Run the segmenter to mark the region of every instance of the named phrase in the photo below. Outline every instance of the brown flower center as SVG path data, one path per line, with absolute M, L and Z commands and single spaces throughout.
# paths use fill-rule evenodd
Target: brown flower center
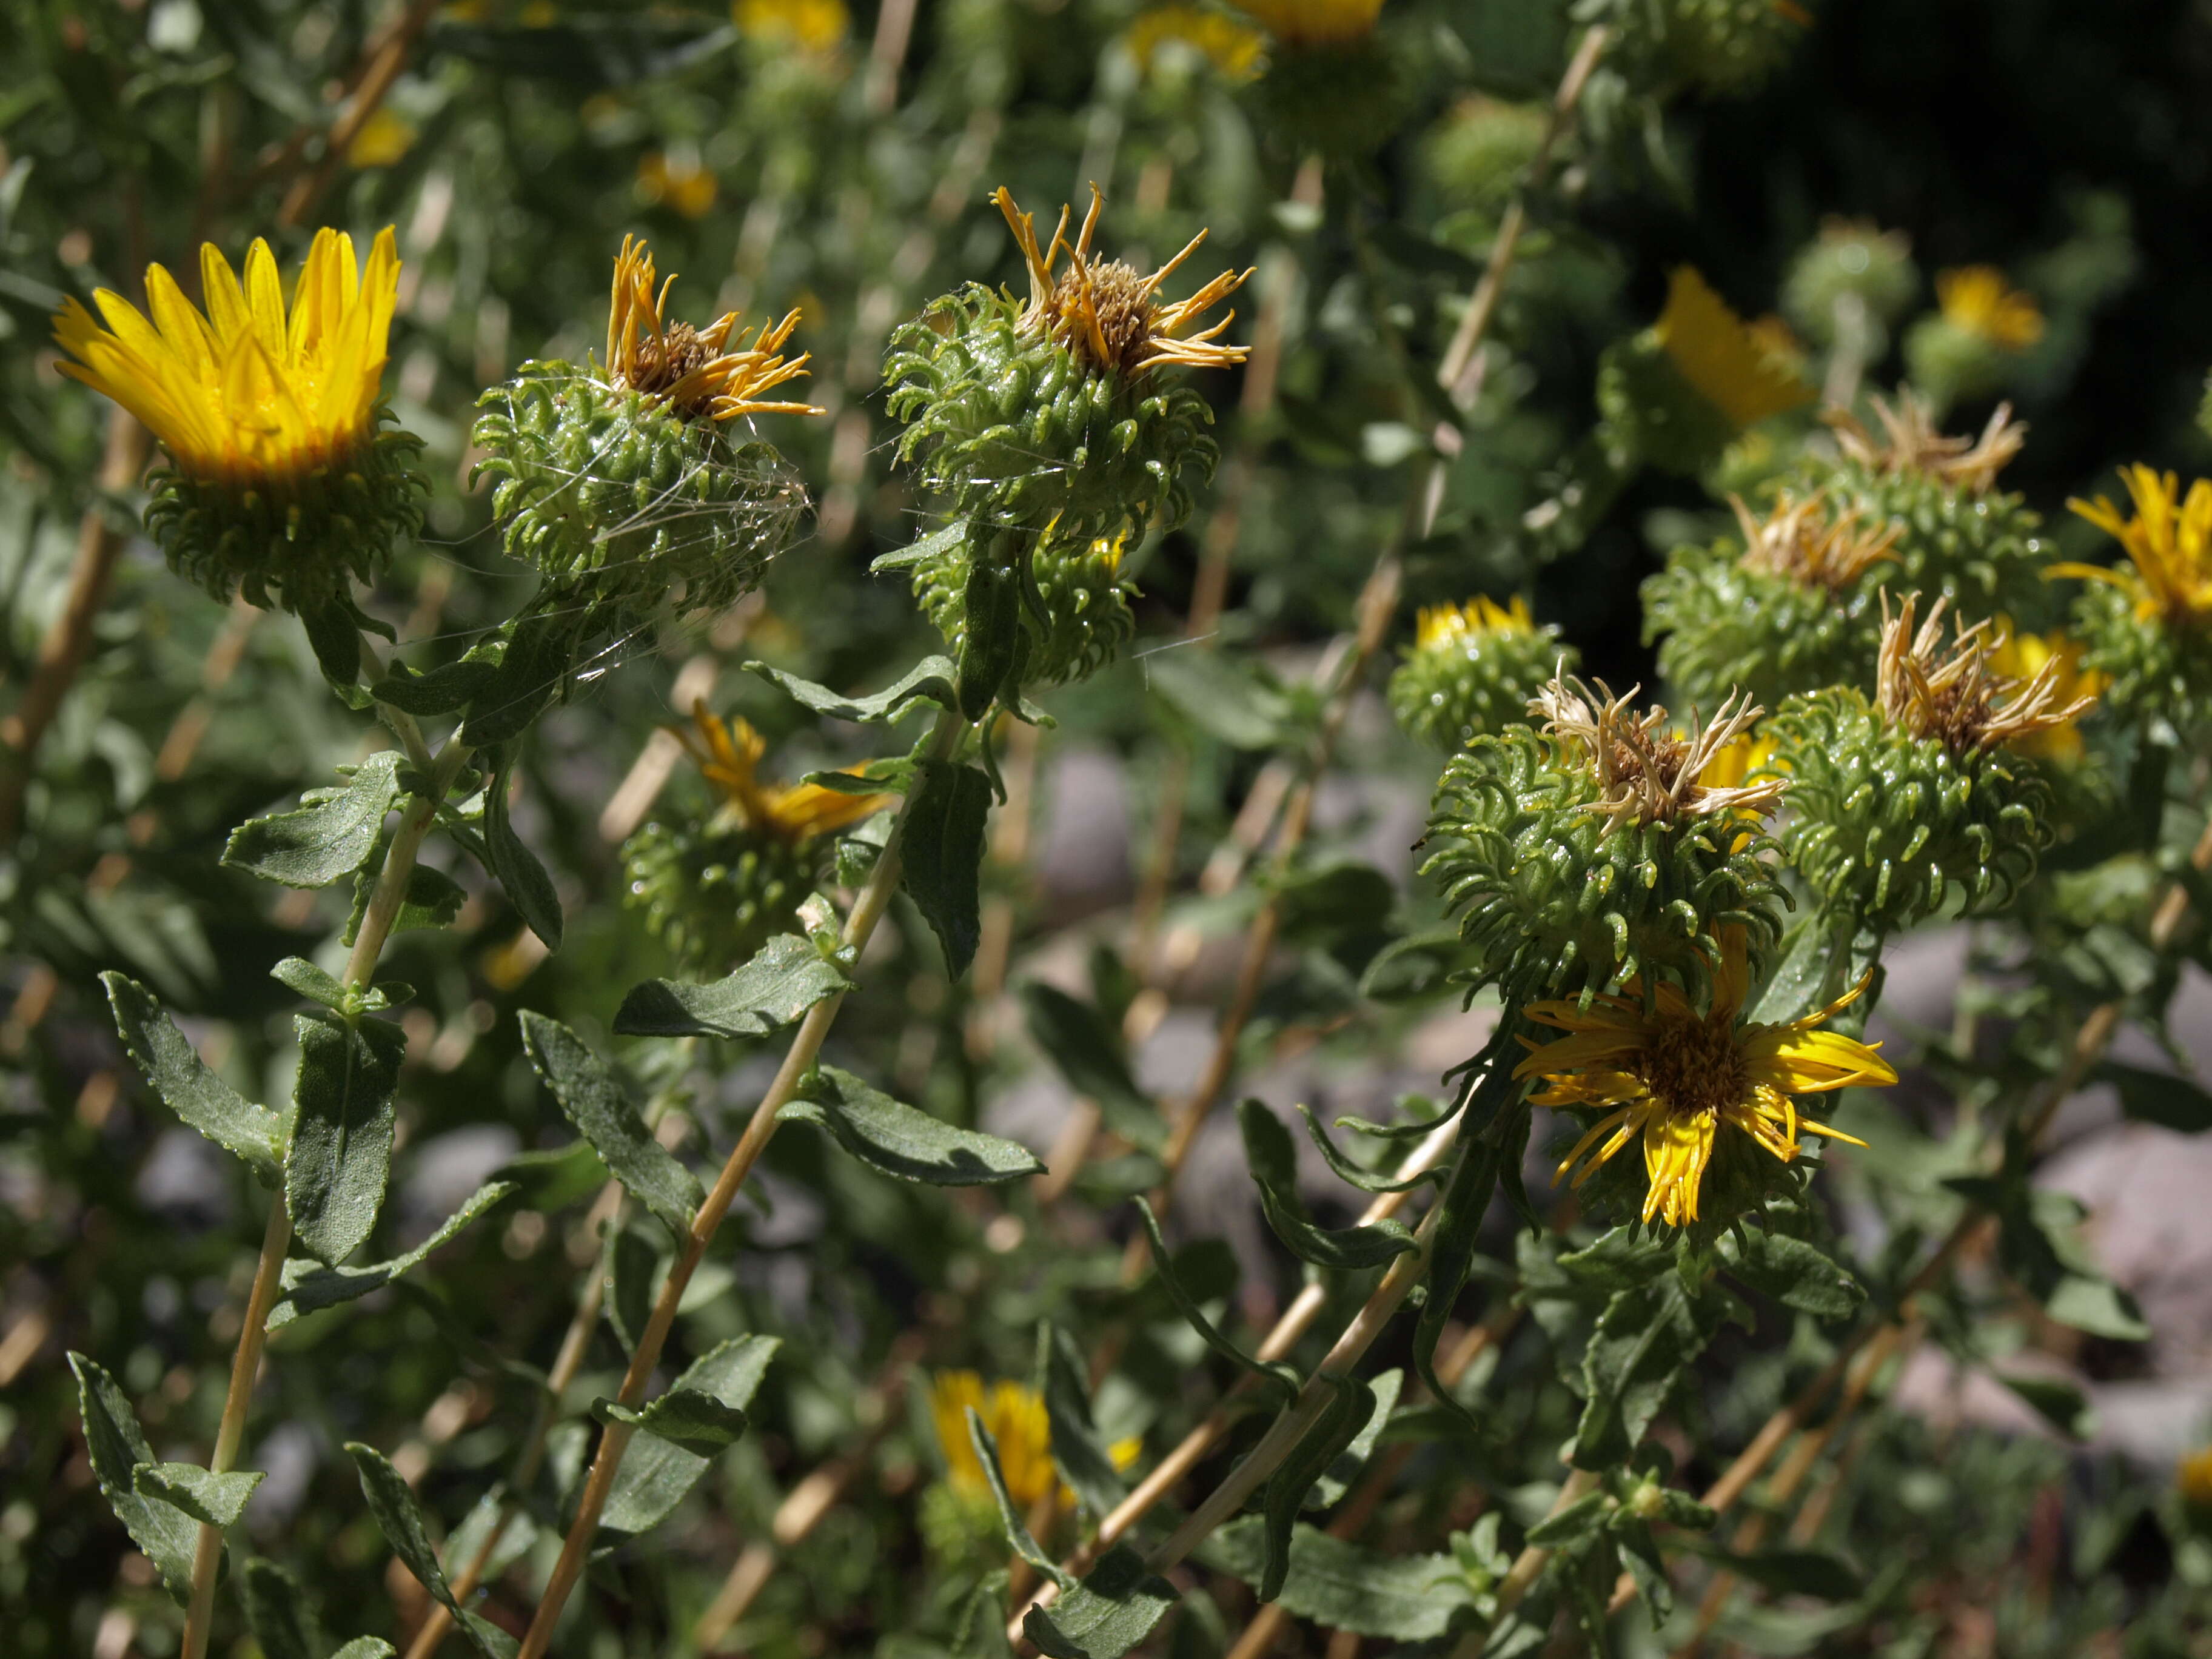
M 662 334 L 645 333 L 637 338 L 626 362 L 621 367 L 620 379 L 630 389 L 647 395 L 664 395 L 694 371 L 712 362 L 716 355 L 690 324 L 678 322 L 669 325 Z M 698 410 L 687 408 L 681 412 L 695 414 Z
M 1731 1015 L 1717 1013 L 1702 1018 L 1667 1020 L 1635 1067 L 1650 1094 L 1674 1113 L 1717 1110 L 1741 1099 L 1746 1085 Z
M 1137 372 L 1152 344 L 1154 312 L 1146 277 L 1123 261 L 1112 261 L 1072 268 L 1060 276 L 1048 302 L 1048 309 L 1060 320 L 1062 342 L 1099 369 L 1127 375 Z

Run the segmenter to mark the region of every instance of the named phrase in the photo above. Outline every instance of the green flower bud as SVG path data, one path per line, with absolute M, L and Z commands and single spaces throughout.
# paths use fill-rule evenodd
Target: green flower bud
M 1619 32 L 1615 61 L 1635 67 L 1644 79 L 1685 82 L 1710 96 L 1748 96 L 1766 82 L 1802 38 L 1812 19 L 1794 0 L 1620 0 L 1607 9 Z
M 1244 94 L 1261 125 L 1289 151 L 1354 161 L 1371 155 L 1402 129 L 1421 84 L 1419 67 L 1393 40 L 1371 33 L 1355 40 L 1303 45 L 1279 40 L 1270 50 L 1265 73 Z
M 1740 499 L 1734 500 L 1743 541 L 1674 549 L 1663 570 L 1644 583 L 1645 641 L 1661 638 L 1659 665 L 1668 682 L 1694 703 L 1711 707 L 1738 690 L 1765 704 L 1835 683 L 1871 683 L 1881 636 L 1873 591 L 1899 532 L 1864 533 L 1852 512 L 1831 516 L 1824 496 L 1794 501 L 1785 491 L 1765 520 L 1755 520 Z
M 625 842 L 620 853 L 626 879 L 624 902 L 641 915 L 649 932 L 664 945 L 684 974 L 711 977 L 726 972 L 750 957 L 775 933 L 788 931 L 798 909 L 813 890 L 819 872 L 819 848 L 791 844 L 772 835 L 744 827 L 653 823 L 645 824 Z
M 1824 222 L 1819 237 L 1798 253 L 1784 282 L 1782 296 L 1783 313 L 1802 334 L 1821 347 L 1835 347 L 1846 330 L 1855 331 L 1860 362 L 1877 361 L 1887 350 L 1887 327 L 1903 315 L 1918 291 L 1919 276 L 1911 256 L 1909 240 L 1900 232 L 1884 232 L 1868 222 L 1831 218 Z
M 2061 705 L 2055 661 L 2024 682 L 1996 674 L 1989 661 L 1997 647 L 1984 623 L 1957 629 L 1948 650 L 1942 639 L 1941 600 L 1916 633 L 1914 599 L 1908 599 L 1884 630 L 1875 700 L 1850 688 L 1835 688 L 1785 702 L 1770 724 L 1778 762 L 1790 775 L 1793 819 L 1783 836 L 1785 856 L 1832 911 L 1881 935 L 1931 916 L 1955 897 L 1969 913 L 2002 908 L 2034 872 L 2038 852 L 2050 842 L 2048 789 L 2034 765 L 2014 748 L 2079 717 L 2093 702 L 2087 695 Z
M 1529 703 L 1559 671 L 1573 667 L 1578 653 L 1559 641 L 1557 628 L 1534 626 L 1525 600 L 1517 597 L 1504 608 L 1480 596 L 1463 605 L 1425 608 L 1419 615 L 1416 639 L 1388 684 L 1389 701 L 1402 730 L 1448 752 L 1461 749 L 1479 734 L 1495 733 L 1525 719 Z
M 1025 602 L 1020 608 L 1020 624 L 1029 641 L 1022 668 L 1027 683 L 1056 684 L 1086 678 L 1109 662 L 1134 632 L 1134 619 L 1127 600 L 1133 587 L 1120 574 L 1124 538 L 1097 538 L 1085 546 L 1048 537 L 1036 544 L 1029 556 L 1036 595 L 1045 614 L 1040 618 Z M 915 598 L 957 654 L 966 640 L 965 605 L 968 580 L 976 549 L 965 538 L 957 544 L 938 550 L 913 567 Z
M 498 481 L 493 499 L 508 553 L 531 563 L 569 600 L 623 619 L 635 617 L 672 598 L 686 613 L 723 610 L 757 586 L 769 561 L 789 542 L 805 507 L 805 491 L 768 444 L 735 441 L 725 422 L 762 412 L 820 413 L 802 404 L 763 400 L 760 395 L 804 373 L 806 358 L 781 356 L 799 313 L 733 341 L 737 316 L 729 313 L 704 331 L 664 322 L 653 261 L 645 245 L 627 239 L 616 265 L 605 366 L 528 362 L 514 380 L 484 392 L 472 439 L 486 453 L 477 471 Z
M 1427 168 L 1439 191 L 1456 207 L 1493 217 L 1503 211 L 1540 148 L 1551 118 L 1541 104 L 1510 104 L 1477 95 L 1462 100 L 1431 132 L 1425 144 Z
M 1210 477 L 1217 456 L 1209 405 L 1191 388 L 1162 380 L 1161 370 L 1175 366 L 1218 366 L 1243 361 L 1244 349 L 1212 343 L 1230 317 L 1185 337 L 1197 317 L 1244 280 L 1224 272 L 1185 301 L 1164 305 L 1153 297 L 1159 284 L 1197 245 L 1197 239 L 1150 277 L 1090 252 L 1101 200 L 1096 194 L 1077 243 L 1066 243 L 1066 210 L 1048 255 L 1039 251 L 1032 223 L 1002 188 L 995 198 L 1019 242 L 1032 277 L 1028 305 L 977 284 L 939 299 L 894 334 L 884 368 L 890 412 L 906 423 L 899 458 L 919 462 L 925 483 L 950 498 L 956 513 L 982 525 L 1056 535 L 1072 544 L 1180 522 L 1189 512 L 1191 483 Z M 1071 253 L 1069 267 L 1054 274 L 1061 251 Z
M 2001 406 L 1978 440 L 1945 437 L 1936 430 L 1925 404 L 1907 390 L 1894 408 L 1878 398 L 1873 404 L 1884 433 L 1878 438 L 1849 415 L 1830 416 L 1842 453 L 1833 461 L 1808 457 L 1800 473 L 1808 487 L 1826 492 L 1837 513 L 1854 513 L 1869 531 L 1896 530 L 1891 563 L 1880 578 L 1892 590 L 1938 593 L 1968 615 L 2008 614 L 2033 628 L 2056 621 L 2057 598 L 2045 579 L 2051 550 L 2039 534 L 2041 518 L 2026 507 L 2021 496 L 1995 489 L 1996 475 L 2021 447 L 2024 431 Z
M 1745 733 L 1760 711 L 1746 704 L 1725 708 L 1695 738 L 1671 734 L 1663 708 L 1636 717 L 1623 699 L 1594 698 L 1576 681 L 1554 681 L 1541 696 L 1549 717 L 1541 733 L 1522 726 L 1479 738 L 1446 765 L 1429 821 L 1432 851 L 1423 871 L 1440 877 L 1474 959 L 1462 976 L 1471 990 L 1494 984 L 1510 1003 L 1546 996 L 1590 996 L 1639 975 L 1648 990 L 1664 975 L 1693 987 L 1706 985 L 1723 928 L 1741 927 L 1755 951 L 1770 948 L 1778 934 L 1776 912 L 1784 900 L 1759 852 L 1773 845 L 1759 824 L 1783 789 L 1772 777 L 1745 781 L 1751 748 Z

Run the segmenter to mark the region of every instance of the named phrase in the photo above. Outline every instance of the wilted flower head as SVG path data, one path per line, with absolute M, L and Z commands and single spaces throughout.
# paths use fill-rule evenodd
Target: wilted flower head
M 1998 473 L 2023 447 L 2027 427 L 2012 420 L 2009 404 L 1998 405 L 1978 439 L 1947 436 L 1937 430 L 1926 404 L 1911 389 L 1903 389 L 1894 407 L 1877 396 L 1871 400 L 1882 432 L 1879 438 L 1846 410 L 1823 413 L 1844 454 L 1877 476 L 1916 473 L 1978 495 L 1991 489 Z
M 1722 1127 L 1736 1129 L 1785 1164 L 1799 1156 L 1801 1132 L 1864 1146 L 1864 1142 L 1798 1114 L 1795 1095 L 1895 1083 L 1898 1076 L 1873 1045 L 1816 1029 L 1864 992 L 1865 981 L 1836 1002 L 1798 1020 L 1776 1025 L 1742 1023 L 1741 1017 L 1750 988 L 1746 943 L 1741 928 L 1724 933 L 1708 1012 L 1700 1013 L 1678 987 L 1662 982 L 1648 1008 L 1632 981 L 1620 995 L 1599 995 L 1585 1006 L 1565 999 L 1529 1004 L 1528 1018 L 1566 1034 L 1545 1044 L 1522 1038 L 1532 1053 L 1516 1068 L 1515 1078 L 1542 1079 L 1532 1103 L 1552 1108 L 1595 1107 L 1602 1112 L 1561 1162 L 1555 1180 L 1590 1155 L 1572 1184 L 1577 1189 L 1632 1139 L 1641 1139 L 1647 1183 L 1640 1218 L 1680 1227 L 1700 1219 L 1700 1189 Z
M 1954 327 L 2005 351 L 2018 352 L 2036 344 L 2043 337 L 2045 324 L 2035 300 L 2026 293 L 2010 288 L 2002 271 L 1995 266 L 1984 264 L 1941 270 L 1935 280 L 1942 319 Z
M 1887 723 L 1920 738 L 1941 742 L 1954 757 L 2021 741 L 2070 723 L 2094 705 L 2094 694 L 2060 702 L 2060 660 L 2048 658 L 2025 680 L 2007 678 L 1991 665 L 1999 644 L 1987 621 L 1954 628 L 1950 647 L 1943 646 L 1943 600 L 1938 599 L 1923 625 L 1914 629 L 1917 594 L 1907 596 L 1892 618 L 1885 593 L 1883 632 L 1877 671 L 1876 704 Z
M 1236 316 L 1232 310 L 1200 332 L 1184 335 L 1202 313 L 1239 287 L 1252 273 L 1221 272 L 1186 301 L 1164 305 L 1155 297 L 1159 286 L 1206 239 L 1202 229 L 1172 259 L 1147 276 L 1124 262 L 1097 259 L 1091 247 L 1103 198 L 1093 185 L 1090 209 L 1073 244 L 1064 237 L 1073 210 L 1065 205 L 1049 247 L 1040 251 L 1031 215 L 1021 212 L 1004 185 L 992 195 L 1015 236 L 1029 269 L 1032 294 L 1020 325 L 1025 332 L 1055 340 L 1095 370 L 1133 377 L 1160 366 L 1223 367 L 1244 361 L 1247 348 L 1213 343 Z M 1066 269 L 1055 270 L 1063 250 L 1069 256 Z
M 2198 478 L 2182 496 L 2176 474 L 2160 474 L 2141 464 L 2120 469 L 2136 507 L 2134 518 L 2125 520 L 2108 498 L 2100 495 L 2093 504 L 2075 499 L 2068 503 L 2074 512 L 2118 538 L 2127 554 L 2131 569 L 2118 570 L 2078 563 L 2054 564 L 2051 573 L 2103 580 L 2131 594 L 2139 613 L 2172 625 L 2197 629 L 2212 619 L 2212 482 Z
M 708 711 L 703 699 L 694 701 L 691 731 L 676 732 L 707 780 L 720 793 L 727 808 L 742 825 L 794 845 L 865 819 L 890 804 L 890 796 L 872 793 L 854 794 L 811 783 L 781 786 L 762 781 L 757 771 L 767 745 L 760 733 L 741 717 L 726 723 Z
M 1668 823 L 1685 817 L 1770 812 L 1786 786 L 1779 777 L 1725 785 L 1708 772 L 1765 713 L 1744 696 L 1724 702 L 1711 721 L 1691 737 L 1675 732 L 1663 708 L 1637 716 L 1628 707 L 1639 689 L 1617 697 L 1600 681 L 1595 695 L 1577 678 L 1558 677 L 1530 703 L 1529 713 L 1544 720 L 1543 729 L 1565 757 L 1576 756 L 1589 767 L 1598 784 L 1599 799 L 1584 808 L 1607 819 L 1607 834 L 1631 824 Z
M 1871 566 L 1891 558 L 1903 526 L 1893 525 L 1879 532 L 1862 532 L 1858 510 L 1852 508 L 1831 515 L 1825 495 L 1817 491 L 1800 500 L 1783 490 L 1765 520 L 1756 518 L 1740 496 L 1729 496 L 1745 542 L 1741 564 L 1750 568 L 1838 592 L 1849 586 Z
M 795 308 L 774 325 L 764 325 L 731 344 L 738 314 L 729 312 L 702 331 L 684 322 L 665 323 L 664 309 L 675 275 L 656 285 L 656 264 L 645 241 L 627 235 L 614 267 L 604 371 L 612 386 L 647 395 L 679 415 L 721 421 L 757 413 L 821 414 L 823 410 L 802 403 L 761 400 L 761 394 L 805 374 L 811 353 L 787 360 L 781 352 L 801 317 Z

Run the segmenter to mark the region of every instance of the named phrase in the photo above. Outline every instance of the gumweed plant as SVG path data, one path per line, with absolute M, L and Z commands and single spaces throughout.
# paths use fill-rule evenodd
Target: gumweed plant
M 55 349 L 2 386 L 0 533 L 25 690 L 0 726 L 0 1042 L 11 1272 L 0 1279 L 0 1588 L 23 1653 L 278 1659 L 879 1654 L 889 1659 L 1767 1651 L 2191 1654 L 2212 1627 L 2211 1424 L 2150 1448 L 2095 1437 L 2112 1368 L 2170 1363 L 2114 1239 L 2155 1182 L 2094 1162 L 2152 1152 L 2184 1175 L 2212 1102 L 2182 1061 L 2212 853 L 2212 483 L 2162 470 L 2194 380 L 2086 417 L 2098 313 L 2148 281 L 2123 204 L 2068 195 L 2062 240 L 1956 250 L 1964 210 L 1917 228 L 1960 263 L 1924 279 L 1905 229 L 1858 218 L 1715 228 L 1698 201 L 1811 91 L 1829 8 L 1766 0 L 1591 0 L 1469 11 L 1352 0 L 1097 9 L 748 0 L 724 18 L 452 4 L 324 56 L 317 9 L 264 22 L 167 5 L 58 26 L 36 96 L 3 88 L 1 339 L 41 319 Z M 90 63 L 113 72 L 130 145 L 79 131 Z M 339 100 L 310 132 L 274 65 Z

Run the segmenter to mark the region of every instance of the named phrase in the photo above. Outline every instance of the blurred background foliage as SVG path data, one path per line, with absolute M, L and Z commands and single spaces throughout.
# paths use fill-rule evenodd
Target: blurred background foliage
M 521 817 L 571 916 L 547 960 L 496 889 L 454 867 L 471 894 L 453 935 L 399 939 L 392 973 L 416 987 L 392 1236 L 411 1242 L 489 1170 L 559 1142 L 514 1016 L 551 1012 L 600 1041 L 622 987 L 672 970 L 624 899 L 620 844 L 645 807 L 622 787 L 637 763 L 667 777 L 658 811 L 697 816 L 709 801 L 655 734 L 694 696 L 750 718 L 778 776 L 868 754 L 869 733 L 806 720 L 743 660 L 869 688 L 932 639 L 898 579 L 867 562 L 927 526 L 892 466 L 878 381 L 890 330 L 969 278 L 1019 283 L 1019 261 L 986 193 L 1001 182 L 1042 218 L 1096 180 L 1109 199 L 1110 251 L 1156 264 L 1203 227 L 1208 269 L 1257 264 L 1235 338 L 1273 303 L 1282 331 L 1273 399 L 1247 374 L 1202 383 L 1217 404 L 1229 467 L 1249 469 L 1235 523 L 1190 525 L 1131 550 L 1139 638 L 1123 659 L 1052 702 L 1028 860 L 994 863 L 1012 958 L 994 984 L 953 986 L 910 909 L 871 963 L 836 1047 L 940 1116 L 1033 1134 L 1037 1060 L 1003 987 L 1039 973 L 1113 1006 L 1127 970 L 1092 946 L 1120 937 L 1171 771 L 1188 779 L 1175 891 L 1188 892 L 1265 757 L 1202 688 L 1152 696 L 1150 653 L 1180 637 L 1203 545 L 1234 538 L 1221 638 L 1297 678 L 1352 612 L 1377 550 L 1395 532 L 1442 355 L 1543 124 L 1578 21 L 1564 0 L 1390 0 L 1387 73 L 1336 112 L 1366 130 L 1302 180 L 1299 127 L 1268 102 L 1255 37 L 1227 11 L 1105 0 L 740 0 L 729 10 L 681 5 L 18 0 L 0 15 L 0 702 L 21 696 L 58 627 L 88 544 L 115 554 L 87 658 L 13 789 L 11 842 L 0 849 L 0 1605 L 1 1646 L 31 1657 L 171 1652 L 176 1624 L 93 1486 L 64 1349 L 100 1355 L 134 1399 L 157 1447 L 202 1444 L 218 1411 L 259 1201 L 125 1066 L 92 975 L 118 967 L 157 988 L 211 1062 L 249 1092 L 282 1098 L 291 1065 L 283 988 L 266 970 L 343 921 L 342 896 L 272 899 L 216 859 L 232 825 L 358 757 L 364 728 L 325 696 L 296 625 L 225 608 L 173 579 L 135 527 L 137 457 L 56 370 L 47 319 L 64 297 L 267 236 L 288 270 L 319 224 L 397 228 L 405 264 L 386 388 L 401 422 L 428 441 L 425 533 L 368 599 L 422 666 L 455 655 L 525 590 L 502 556 L 465 435 L 478 391 L 531 359 L 595 350 L 612 250 L 629 232 L 652 237 L 680 315 L 799 309 L 817 404 L 774 432 L 817 501 L 812 528 L 729 617 L 621 641 L 526 763 Z M 1639 474 L 1568 559 L 1528 520 L 1594 421 L 1600 354 L 1656 316 L 1686 262 L 1747 317 L 1780 312 L 1802 331 L 1792 278 L 1832 219 L 1865 222 L 1901 249 L 1897 306 L 1869 344 L 1866 380 L 1944 374 L 1936 274 L 1996 265 L 2043 319 L 2039 339 L 1957 386 L 1949 425 L 1974 428 L 2008 398 L 2032 429 L 2006 483 L 2081 556 L 2097 538 L 2059 510 L 2124 459 L 2201 470 L 2211 323 L 2212 13 L 2200 0 L 1826 0 L 1802 46 L 1754 94 L 1662 105 L 1626 82 L 1595 86 L 1540 194 L 1433 532 L 1407 550 L 1413 606 L 1532 586 L 1590 672 L 1650 684 L 1637 584 L 1680 543 L 1729 523 L 1696 480 Z M 1041 1314 L 1079 1327 L 1125 1307 L 1113 1268 L 1129 1224 L 1118 1207 L 1078 1217 L 1066 1251 L 1025 1243 L 1014 1214 L 889 1184 L 801 1134 L 779 1139 L 768 1200 L 711 1267 L 696 1339 L 769 1328 L 785 1340 L 746 1439 L 654 1547 L 625 1549 L 569 1652 L 690 1652 L 693 1624 L 787 1487 L 827 1458 L 861 1460 L 842 1503 L 787 1553 L 731 1640 L 768 1655 L 918 1654 L 946 1639 L 956 1591 L 997 1547 L 923 1500 L 943 1457 L 921 1400 L 884 1379 L 916 1363 L 1025 1376 Z M 2008 1655 L 2208 1652 L 2203 1543 L 2191 1541 L 2170 1465 L 1934 1411 L 1893 1411 L 1833 1468 L 1833 1538 L 1870 1571 L 1850 1595 L 1745 1608 L 1723 1632 L 1753 1651 Z M 316 1588 L 332 1630 L 398 1635 L 422 1615 L 337 1448 L 362 1438 L 388 1449 L 449 1523 L 510 1462 L 543 1365 L 597 1242 L 580 1232 L 573 1191 L 479 1225 L 438 1260 L 422 1289 L 304 1321 L 275 1342 L 257 1435 L 270 1472 L 248 1526 Z M 1244 1049 L 1254 1070 L 1377 1110 L 1399 1088 L 1433 1088 L 1449 995 L 1405 1006 L 1351 989 L 1379 930 L 1343 912 L 1294 934 Z M 1377 1534 L 1435 1550 L 1494 1493 L 1518 1528 L 1571 1416 L 1533 1322 L 1500 1346 L 1493 1393 L 1525 1410 L 1479 1467 L 1434 1464 L 1383 1511 Z M 1431 766 L 1367 700 L 1326 799 L 1319 844 L 1389 876 L 1390 932 L 1440 915 L 1434 894 L 1407 884 Z M 1174 1233 L 1197 1280 L 1253 1322 L 1298 1279 L 1231 1161 Z M 1733 1444 L 1822 1339 L 1770 1322 L 1709 1356 L 1674 1455 L 1711 1472 L 1701 1432 Z M 1101 1399 L 1115 1434 L 1173 1432 L 1210 1400 L 1204 1359 L 1164 1304 L 1136 1305 L 1118 1385 Z M 615 1047 L 694 1110 L 714 1152 L 775 1064 L 773 1047 L 736 1048 L 689 1066 Z M 1252 1612 L 1248 1592 L 1218 1577 L 1157 1640 L 1157 1651 L 1222 1652 Z M 1896 1108 L 1892 1157 L 1950 1133 L 1948 1106 L 1923 1091 Z M 1174 913 L 1225 944 L 1241 919 L 1233 900 Z M 1199 1022 L 1226 982 L 1212 955 L 1178 1010 Z M 1192 1027 L 1147 1080 L 1188 1081 Z M 2091 1354 L 2088 1375 L 2142 1375 L 2144 1361 Z M 1516 1249 L 1502 1216 L 1486 1235 L 1507 1277 Z M 605 1384 L 620 1351 L 604 1332 L 588 1370 Z

